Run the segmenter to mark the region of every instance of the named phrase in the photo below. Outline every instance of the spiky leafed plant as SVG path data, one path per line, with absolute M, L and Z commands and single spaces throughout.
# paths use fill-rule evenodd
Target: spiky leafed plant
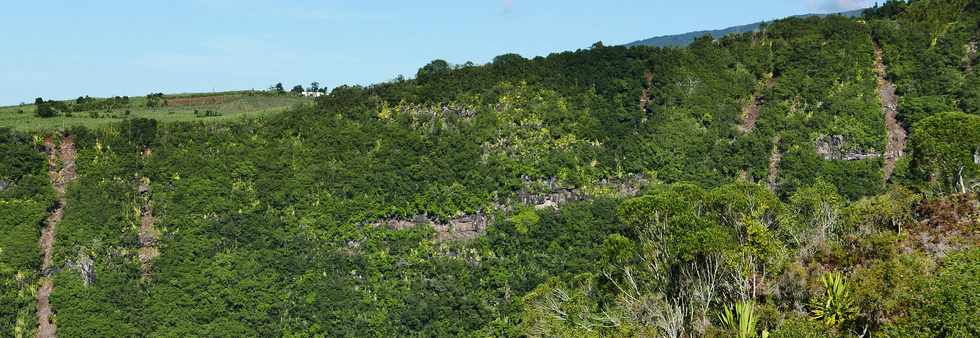
M 754 311 L 754 303 L 750 301 L 745 301 L 734 304 L 734 314 L 731 307 L 725 307 L 719 318 L 723 326 L 729 331 L 734 333 L 736 338 L 752 338 L 757 336 L 756 328 L 759 316 Z M 766 336 L 765 332 L 762 336 Z
M 844 280 L 843 275 L 838 272 L 823 274 L 822 281 L 825 290 L 823 296 L 812 299 L 810 305 L 810 313 L 812 318 L 820 321 L 829 327 L 835 327 L 854 318 L 857 313 L 857 309 L 854 305 L 854 302 L 847 284 Z

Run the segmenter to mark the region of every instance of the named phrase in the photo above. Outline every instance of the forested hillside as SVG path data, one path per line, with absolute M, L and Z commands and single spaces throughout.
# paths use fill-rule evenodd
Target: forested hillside
M 312 105 L 258 118 L 213 122 L 164 122 L 140 117 L 90 128 L 80 126 L 31 134 L 1 129 L 0 138 L 0 336 L 112 337 L 117 336 L 332 336 L 789 337 L 862 336 L 919 337 L 972 337 L 980 334 L 980 68 L 975 67 L 980 18 L 979 0 L 919 0 L 909 3 L 893 1 L 853 19 L 841 16 L 792 18 L 768 24 L 758 32 L 699 39 L 686 48 L 608 47 L 598 43 L 589 49 L 528 59 L 509 53 L 485 65 L 452 65 L 438 59 L 421 68 L 414 79 L 336 88 Z

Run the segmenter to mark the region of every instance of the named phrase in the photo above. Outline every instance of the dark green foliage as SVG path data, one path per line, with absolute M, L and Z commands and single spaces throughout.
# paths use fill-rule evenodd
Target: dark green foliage
M 78 146 L 78 180 L 69 185 L 64 219 L 57 233 L 55 265 L 68 268 L 87 258 L 95 261 L 96 282 L 86 287 L 76 269 L 62 269 L 55 277 L 54 304 L 62 336 L 486 336 L 557 335 L 657 336 L 676 328 L 689 336 L 720 335 L 718 312 L 733 303 L 756 304 L 758 331 L 781 337 L 857 334 L 863 323 L 878 333 L 970 334 L 968 305 L 973 305 L 970 255 L 955 256 L 933 276 L 933 252 L 916 247 L 919 191 L 883 186 L 882 159 L 830 160 L 817 153 L 817 142 L 833 135 L 846 141 L 841 152 L 881 152 L 886 147 L 884 121 L 876 89 L 874 46 L 878 42 L 901 95 L 900 119 L 912 127 L 912 159 L 900 179 L 914 190 L 923 186 L 928 173 L 967 164 L 972 139 L 974 116 L 947 110 L 975 111 L 972 84 L 976 76 L 956 73 L 972 10 L 959 14 L 949 8 L 917 2 L 910 5 L 891 3 L 868 13 L 868 23 L 840 16 L 785 19 L 766 26 L 763 31 L 694 41 L 690 47 L 673 49 L 603 46 L 528 59 L 516 54 L 501 55 L 486 65 L 452 65 L 439 59 L 421 68 L 415 77 L 368 86 L 340 86 L 310 105 L 262 119 L 207 124 L 203 121 L 168 124 L 133 118 L 100 130 L 69 129 Z M 32 138 L 0 130 L 0 181 L 8 186 L 0 191 L 0 259 L 0 327 L 31 316 L 31 301 L 11 291 L 31 285 L 11 277 L 18 271 L 36 271 L 38 226 L 51 202 L 44 159 Z M 821 299 L 820 275 L 835 271 L 851 282 L 860 315 L 828 328 L 804 318 L 807 304 Z M 152 207 L 160 252 L 145 278 L 138 256 L 140 216 L 146 200 Z M 762 102 L 754 129 L 739 131 L 749 102 Z M 955 309 L 939 323 L 932 319 L 939 303 Z M 81 97 L 73 105 L 123 104 Z M 164 95 L 150 94 L 146 105 L 167 105 Z M 468 240 L 453 239 L 468 226 L 478 228 Z M 943 34 L 935 23 L 958 20 Z M 143 176 L 149 180 L 150 192 L 137 192 Z M 902 279 L 915 271 L 928 283 Z M 678 328 L 657 321 L 675 315 Z M 956 286 L 947 293 L 935 287 L 941 282 Z M 957 243 L 973 243 L 968 235 L 958 235 Z M 637 187 L 625 183 L 642 176 Z M 707 293 L 710 276 L 718 278 Z
M 146 95 L 145 107 L 159 107 L 167 105 L 167 101 L 162 93 L 154 93 Z
M 122 129 L 120 133 L 120 141 L 124 142 L 123 144 L 135 145 L 142 147 L 149 147 L 155 144 L 157 133 L 157 121 L 152 119 L 138 118 L 125 121 L 122 126 Z
M 906 295 L 911 301 L 908 307 L 908 315 L 883 328 L 887 336 L 932 336 L 965 337 L 980 335 L 980 324 L 976 320 L 980 315 L 980 295 L 976 291 L 980 286 L 980 250 L 974 248 L 949 256 L 935 276 L 919 283 Z
M 965 190 L 970 183 L 977 177 L 980 166 L 978 162 L 980 151 L 980 116 L 956 112 L 938 114 L 920 121 L 913 126 L 913 137 L 914 165 L 922 175 L 930 176 L 954 190 L 960 189 Z
M 36 114 L 40 117 L 45 118 L 53 117 L 58 114 L 58 110 L 56 109 L 57 101 L 45 101 L 39 97 L 35 101 Z
M 0 202 L 0 337 L 14 336 L 15 329 L 27 330 L 35 325 L 34 314 L 35 301 L 29 290 L 37 280 L 38 274 L 40 250 L 38 240 L 48 207 L 52 204 L 53 193 L 47 179 L 45 158 L 40 152 L 31 136 L 0 128 Z

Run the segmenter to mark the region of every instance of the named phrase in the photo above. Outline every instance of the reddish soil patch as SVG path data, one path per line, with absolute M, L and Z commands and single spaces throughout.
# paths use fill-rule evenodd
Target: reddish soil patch
M 875 70 L 877 74 L 878 89 L 880 101 L 885 119 L 887 132 L 886 149 L 884 155 L 885 164 L 883 168 L 885 181 L 890 180 L 895 168 L 896 162 L 899 157 L 903 156 L 906 145 L 907 133 L 897 120 L 898 98 L 896 94 L 896 86 L 886 78 L 886 67 L 882 62 L 883 53 L 880 47 L 876 43 L 875 48 Z
M 743 108 L 742 115 L 743 119 L 742 124 L 737 128 L 744 133 L 748 133 L 753 130 L 760 113 L 761 107 L 765 102 L 765 97 L 762 92 L 754 94 L 751 101 Z M 770 75 L 767 80 L 765 85 L 765 89 L 770 89 L 775 85 L 774 78 Z
M 980 245 L 980 201 L 975 193 L 968 193 L 947 196 L 923 201 L 918 207 L 916 211 L 920 217 L 920 221 L 909 228 L 909 235 L 905 244 L 925 251 L 937 256 L 942 256 L 949 252 L 955 251 Z
M 645 85 L 640 97 L 640 107 L 641 111 L 645 113 L 649 104 L 652 88 L 653 73 L 648 70 L 644 74 L 644 83 Z

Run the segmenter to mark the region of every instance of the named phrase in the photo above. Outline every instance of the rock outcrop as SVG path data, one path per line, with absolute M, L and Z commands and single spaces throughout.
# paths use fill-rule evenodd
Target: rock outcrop
M 843 135 L 825 135 L 818 138 L 815 143 L 816 153 L 825 160 L 841 160 L 848 161 L 861 160 L 880 157 L 882 155 L 872 149 L 867 151 L 848 147 L 846 140 Z
M 412 220 L 394 219 L 388 219 L 373 223 L 374 226 L 385 226 L 397 230 L 401 230 L 408 229 L 427 224 L 430 224 L 437 233 L 436 240 L 443 241 L 473 239 L 485 232 L 487 225 L 491 222 L 493 218 L 482 213 L 478 212 L 477 214 L 465 215 L 445 221 L 430 218 L 426 216 L 416 216 Z
M 649 181 L 641 174 L 627 176 L 623 179 L 603 179 L 588 189 L 561 187 L 557 182 L 557 178 L 553 177 L 545 180 L 533 180 L 528 177 L 524 176 L 522 189 L 515 193 L 513 199 L 508 199 L 503 203 L 496 203 L 488 210 L 463 215 L 446 220 L 441 220 L 425 215 L 417 215 L 409 219 L 392 218 L 380 220 L 369 224 L 374 227 L 386 227 L 397 230 L 408 229 L 423 225 L 430 224 L 437 233 L 435 239 L 441 241 L 464 240 L 477 238 L 484 233 L 488 226 L 495 221 L 494 215 L 501 213 L 506 214 L 512 211 L 511 205 L 517 205 L 531 207 L 538 209 L 559 208 L 562 204 L 590 199 L 599 194 L 628 197 L 637 195 Z

